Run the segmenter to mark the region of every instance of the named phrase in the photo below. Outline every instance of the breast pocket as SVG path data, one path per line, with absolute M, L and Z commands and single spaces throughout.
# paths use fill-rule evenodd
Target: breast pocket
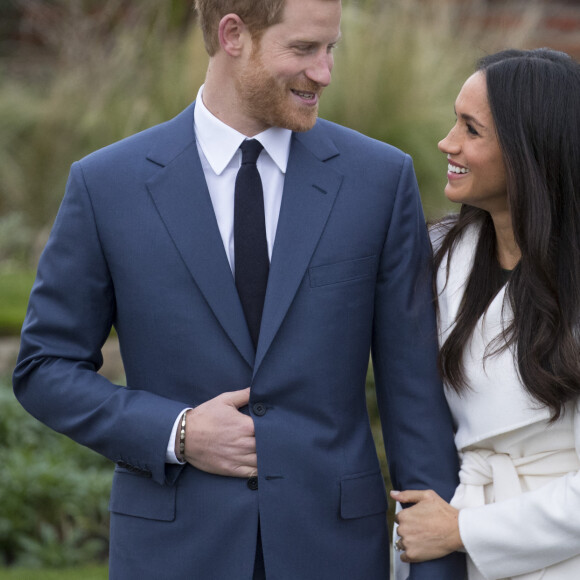
M 314 288 L 328 285 L 348 282 L 375 276 L 376 274 L 376 256 L 369 256 L 367 257 L 345 261 L 337 262 L 330 264 L 313 267 L 309 269 L 310 286 Z

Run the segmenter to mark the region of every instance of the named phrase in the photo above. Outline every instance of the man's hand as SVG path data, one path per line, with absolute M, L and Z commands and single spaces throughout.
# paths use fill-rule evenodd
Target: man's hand
M 439 558 L 463 548 L 458 525 L 458 510 L 447 503 L 435 492 L 431 490 L 425 491 L 391 491 L 391 497 L 402 504 L 408 503 L 416 504 L 399 512 L 394 518 L 398 525 L 397 532 L 399 538 L 397 546 L 401 551 L 401 561 L 413 563 Z
M 250 387 L 242 390 L 224 393 L 200 405 L 194 409 L 187 411 L 185 453 L 184 459 L 193 466 L 203 471 L 225 476 L 245 478 L 257 475 L 257 461 L 254 424 L 252 418 L 242 413 L 237 409 L 249 403 Z

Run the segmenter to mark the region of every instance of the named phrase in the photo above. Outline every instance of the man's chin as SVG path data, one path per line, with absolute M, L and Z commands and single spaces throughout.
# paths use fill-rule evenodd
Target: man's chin
M 291 130 L 295 132 L 304 132 L 308 131 L 312 129 L 316 123 L 318 116 L 318 111 L 306 115 L 296 115 L 292 118 L 287 120 L 287 121 L 283 127 Z

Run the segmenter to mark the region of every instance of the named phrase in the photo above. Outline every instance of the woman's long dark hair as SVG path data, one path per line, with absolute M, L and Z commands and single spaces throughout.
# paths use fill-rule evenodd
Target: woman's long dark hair
M 483 58 L 476 69 L 486 75 L 488 98 L 506 170 L 507 192 L 515 239 L 521 251 L 521 259 L 511 275 L 505 292 L 513 313 L 513 320 L 488 348 L 486 357 L 514 346 L 520 378 L 527 390 L 537 401 L 551 410 L 552 421 L 560 416 L 563 405 L 580 394 L 580 65 L 563 53 L 547 49 L 526 51 L 508 50 Z M 442 244 L 435 253 L 435 270 L 439 267 L 446 253 L 451 252 L 468 226 L 475 223 L 481 229 L 474 261 L 455 326 L 440 351 L 440 369 L 446 382 L 459 393 L 468 388 L 463 361 L 463 353 L 479 318 L 483 314 L 502 285 L 502 273 L 498 261 L 494 226 L 489 213 L 463 204 L 458 217 L 446 222 L 448 230 Z

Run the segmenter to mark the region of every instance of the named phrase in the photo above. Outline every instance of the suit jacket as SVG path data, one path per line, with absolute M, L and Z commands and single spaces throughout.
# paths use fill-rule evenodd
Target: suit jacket
M 193 125 L 193 104 L 176 118 L 97 152 L 72 165 L 67 191 L 39 267 L 23 331 L 21 352 L 14 378 L 15 391 L 22 404 L 41 421 L 116 462 L 111 498 L 110 577 L 126 580 L 171 577 L 229 580 L 251 579 L 259 517 L 268 580 L 382 579 L 388 578 L 387 499 L 369 423 L 365 398 L 365 376 L 372 347 L 378 398 L 393 482 L 398 489 L 431 487 L 448 499 L 457 485 L 457 462 L 450 418 L 436 370 L 436 342 L 429 268 L 430 250 L 411 160 L 398 150 L 321 119 L 311 131 L 293 135 L 259 341 L 254 352 L 214 214 L 197 151 Z M 251 386 L 250 412 L 255 424 L 259 476 L 257 484 L 164 463 L 173 421 L 184 406 L 195 406 L 221 393 Z M 128 386 L 116 386 L 99 375 L 101 348 L 113 325 L 118 333 Z M 459 578 L 460 556 L 416 566 L 412 578 Z

